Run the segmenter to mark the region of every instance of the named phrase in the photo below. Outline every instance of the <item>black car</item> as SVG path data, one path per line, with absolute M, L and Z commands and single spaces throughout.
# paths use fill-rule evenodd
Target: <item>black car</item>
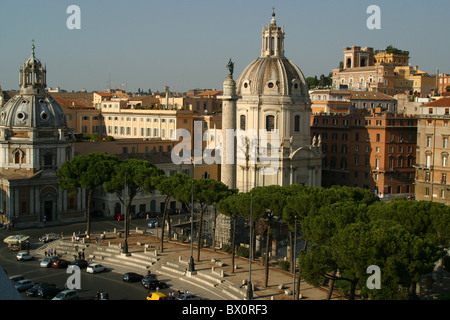
M 55 285 L 54 284 L 46 283 L 38 283 L 33 286 L 33 287 L 29 289 L 25 292 L 27 296 L 31 296 L 32 297 L 37 296 L 38 290 L 42 288 L 45 288 L 51 286 L 55 287 Z
M 85 268 L 87 267 L 89 263 L 86 260 L 82 259 L 78 259 L 73 261 L 69 264 L 71 265 L 75 265 L 79 267 L 80 269 Z
M 152 280 L 156 280 L 157 278 L 158 277 L 154 274 L 148 274 L 144 276 L 141 281 L 143 284 L 145 281 Z
M 144 286 L 144 287 L 150 290 L 155 290 L 158 288 L 160 289 L 167 288 L 167 284 L 164 282 L 157 280 L 147 280 L 142 282 L 142 283 Z
M 129 272 L 124 274 L 122 280 L 128 282 L 137 282 L 142 280 L 143 279 L 143 275 L 139 275 L 139 274 L 133 272 Z
M 63 291 L 62 289 L 52 286 L 47 287 L 38 289 L 37 293 L 36 295 L 44 299 L 53 299 L 59 292 Z

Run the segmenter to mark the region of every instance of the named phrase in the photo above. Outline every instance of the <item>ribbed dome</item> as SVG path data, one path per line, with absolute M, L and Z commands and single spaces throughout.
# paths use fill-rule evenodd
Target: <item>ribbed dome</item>
M 0 109 L 0 126 L 13 127 L 26 127 L 30 128 L 45 127 L 57 128 L 66 126 L 65 117 L 61 108 L 55 100 L 48 95 L 24 95 L 20 94 L 13 97 Z
M 237 87 L 238 95 L 281 95 L 304 96 L 308 96 L 308 89 L 304 75 L 296 65 L 286 58 L 276 57 L 260 57 L 250 64 L 242 73 L 237 82 Z

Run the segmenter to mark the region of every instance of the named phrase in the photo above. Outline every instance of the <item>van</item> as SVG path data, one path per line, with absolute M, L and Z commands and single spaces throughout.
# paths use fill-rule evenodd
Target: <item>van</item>
M 149 293 L 148 297 L 147 295 L 147 300 L 168 300 L 167 295 L 161 292 L 152 292 L 154 293 Z

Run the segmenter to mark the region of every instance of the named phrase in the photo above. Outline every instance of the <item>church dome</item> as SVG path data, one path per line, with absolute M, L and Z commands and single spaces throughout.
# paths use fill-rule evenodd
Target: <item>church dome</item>
M 251 95 L 272 95 L 295 96 L 304 98 L 308 97 L 308 88 L 305 77 L 299 68 L 292 62 L 284 56 L 284 28 L 278 27 L 273 13 L 270 25 L 266 27 L 263 26 L 262 39 L 262 47 L 261 56 L 246 67 L 237 82 L 237 93 L 242 96 Z
M 32 53 L 30 57 L 20 69 L 20 94 L 13 97 L 0 109 L 0 126 L 11 127 L 49 127 L 53 128 L 66 126 L 65 117 L 62 109 L 54 99 L 45 92 L 46 84 L 46 68 L 42 66 L 41 62 L 35 57 L 35 48 L 33 43 L 32 49 Z
M 55 100 L 48 95 L 25 95 L 19 94 L 10 99 L 0 110 L 0 126 L 11 127 L 26 127 L 30 128 L 47 127 L 62 127 L 66 126 L 65 117 L 61 108 Z
M 298 96 L 308 96 L 308 89 L 305 79 L 301 71 L 296 65 L 286 58 L 276 57 L 261 57 L 248 65 L 237 81 L 237 85 L 238 95 L 275 95 Z

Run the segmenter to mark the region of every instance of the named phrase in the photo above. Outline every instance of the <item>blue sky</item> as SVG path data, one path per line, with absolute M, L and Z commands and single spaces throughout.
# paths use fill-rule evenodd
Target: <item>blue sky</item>
M 286 28 L 285 53 L 307 76 L 327 74 L 343 59 L 343 48 L 347 46 L 365 46 L 382 49 L 391 44 L 400 49 L 410 51 L 410 63 L 432 74 L 436 72 L 450 73 L 448 29 L 449 0 L 417 1 L 391 0 L 387 1 L 347 0 L 166 0 L 0 0 L 0 85 L 5 90 L 18 89 L 18 68 L 30 55 L 31 40 L 35 39 L 37 57 L 48 66 L 48 87 L 58 86 L 69 91 L 85 88 L 90 91 L 106 89 L 109 78 L 114 83 L 126 83 L 129 91 L 140 89 L 162 90 L 166 84 L 174 91 L 185 91 L 195 88 L 221 88 L 227 72 L 225 66 L 230 57 L 235 63 L 235 79 L 246 66 L 260 55 L 262 26 L 269 24 L 274 6 L 277 24 Z M 81 30 L 69 30 L 65 24 L 70 15 L 65 12 L 70 5 L 78 5 L 81 10 Z M 370 5 L 378 5 L 381 10 L 381 30 L 369 30 L 365 24 L 370 15 L 365 12 Z

